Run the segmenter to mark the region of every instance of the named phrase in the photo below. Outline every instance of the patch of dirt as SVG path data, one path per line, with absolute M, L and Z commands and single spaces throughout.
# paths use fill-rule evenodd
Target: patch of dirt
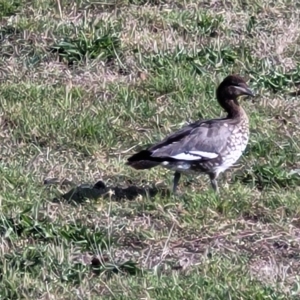
M 247 258 L 250 275 L 270 285 L 275 285 L 279 283 L 287 289 L 294 283 L 300 268 L 300 230 L 291 225 L 288 231 L 283 229 L 278 225 L 255 222 L 248 220 L 240 219 L 235 222 L 223 224 L 219 224 L 220 231 L 216 233 L 210 232 L 210 227 L 203 228 L 197 232 L 189 233 L 174 223 L 169 225 L 169 236 L 153 239 L 147 239 L 124 228 L 120 234 L 117 245 L 112 246 L 109 250 L 96 254 L 98 260 L 103 262 L 112 261 L 117 264 L 127 261 L 136 262 L 141 268 L 150 269 L 159 267 L 164 272 L 171 270 L 186 270 L 199 265 L 215 256 L 224 255 L 228 256 L 233 255 L 242 256 Z M 153 229 L 154 224 L 158 222 L 156 230 L 166 228 L 165 223 L 145 216 L 134 219 L 133 228 L 137 229 L 145 226 Z M 92 264 L 95 254 L 82 255 L 81 263 Z

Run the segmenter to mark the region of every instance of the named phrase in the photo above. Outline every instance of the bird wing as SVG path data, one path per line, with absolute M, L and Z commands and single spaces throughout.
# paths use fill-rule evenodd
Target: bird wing
M 215 119 L 217 120 L 200 121 L 187 125 L 175 133 L 168 136 L 160 142 L 146 149 L 151 152 L 151 157 L 158 157 L 167 160 L 201 161 L 205 161 L 213 159 L 219 156 L 219 153 L 226 147 L 228 138 L 231 135 L 230 124 L 228 124 L 229 119 Z

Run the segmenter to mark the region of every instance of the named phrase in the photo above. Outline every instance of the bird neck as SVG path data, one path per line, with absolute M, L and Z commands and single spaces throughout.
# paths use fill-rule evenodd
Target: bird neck
M 245 111 L 243 109 L 236 100 L 231 99 L 229 100 L 224 101 L 219 101 L 219 102 L 222 107 L 227 113 L 228 114 L 227 118 L 237 118 L 241 117 L 245 115 Z

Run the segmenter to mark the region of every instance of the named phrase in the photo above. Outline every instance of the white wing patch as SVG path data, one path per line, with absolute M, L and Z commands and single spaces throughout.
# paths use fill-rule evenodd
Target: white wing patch
M 185 151 L 187 152 L 180 153 L 171 157 L 178 160 L 186 160 L 190 161 L 202 159 L 202 158 L 211 159 L 218 157 L 218 154 L 213 152 L 197 151 Z

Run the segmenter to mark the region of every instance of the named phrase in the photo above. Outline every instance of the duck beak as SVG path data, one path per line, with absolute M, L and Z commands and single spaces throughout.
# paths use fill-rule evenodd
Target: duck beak
M 234 87 L 242 92 L 242 95 L 247 95 L 252 97 L 256 97 L 255 96 L 251 89 L 247 87 L 236 86 Z

